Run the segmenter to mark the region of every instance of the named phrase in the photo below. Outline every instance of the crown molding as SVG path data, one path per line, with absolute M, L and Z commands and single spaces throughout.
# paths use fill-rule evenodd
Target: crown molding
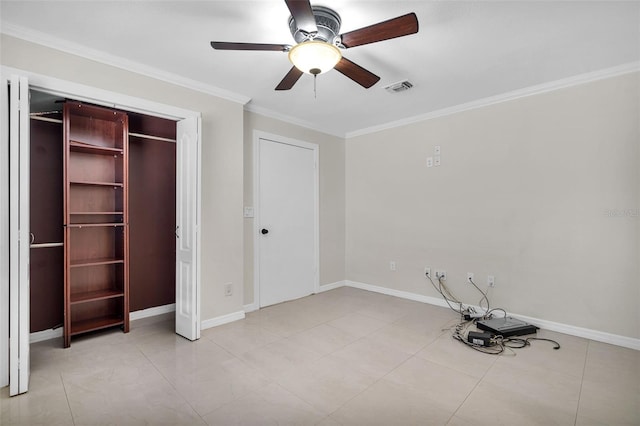
M 513 100 L 571 87 L 625 74 L 640 71 L 640 61 L 638 61 L 587 73 L 508 92 L 498 95 L 422 114 L 350 132 L 343 135 L 346 139 L 378 132 L 411 124 L 488 106 Z
M 44 33 L 6 22 L 2 22 L 0 26 L 0 32 L 6 35 L 44 46 L 87 59 L 95 61 L 149 77 L 199 92 L 211 95 L 244 105 L 251 101 L 250 97 L 191 79 L 114 55 L 84 46 L 80 44 L 54 37 Z

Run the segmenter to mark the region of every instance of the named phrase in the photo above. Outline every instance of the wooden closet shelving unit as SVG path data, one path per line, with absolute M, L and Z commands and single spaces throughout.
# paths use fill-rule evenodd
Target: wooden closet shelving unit
M 72 336 L 109 327 L 121 326 L 124 332 L 129 332 L 129 264 L 128 173 L 128 118 L 125 113 L 75 102 L 67 102 L 64 106 L 63 120 L 64 130 L 64 245 L 65 249 L 64 298 L 64 346 L 69 348 Z

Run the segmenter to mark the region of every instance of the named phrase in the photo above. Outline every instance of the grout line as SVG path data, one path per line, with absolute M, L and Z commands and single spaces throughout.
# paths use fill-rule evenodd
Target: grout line
M 69 409 L 69 411 L 71 415 L 72 422 L 75 426 L 76 423 L 74 418 L 74 414 L 72 409 L 70 403 L 66 388 L 63 377 L 62 378 L 62 373 L 60 373 L 60 378 L 63 388 L 65 394 L 65 398 L 67 402 Z
M 457 413 L 460 409 L 466 402 L 468 399 L 478 387 L 482 382 L 490 370 L 493 368 L 500 358 L 501 355 L 492 355 L 495 359 L 493 363 L 491 365 L 485 372 L 468 394 L 458 407 L 453 413 L 450 417 L 447 422 L 447 424 L 455 417 Z
M 583 367 L 581 379 L 580 389 L 578 398 L 578 402 L 576 408 L 576 412 L 574 422 L 574 426 L 577 424 L 577 420 L 580 409 L 581 400 L 582 392 L 584 381 L 584 376 L 586 371 L 586 367 L 589 354 L 589 349 L 591 345 L 591 341 L 589 338 L 587 341 L 587 345 Z

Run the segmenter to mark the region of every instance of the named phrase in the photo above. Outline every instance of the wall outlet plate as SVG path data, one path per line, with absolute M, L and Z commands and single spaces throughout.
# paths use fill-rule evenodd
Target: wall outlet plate
M 467 272 L 467 280 L 470 284 L 474 279 L 474 273 L 470 272 Z
M 233 293 L 232 283 L 230 282 L 224 284 L 224 295 L 227 296 L 231 296 Z
M 487 285 L 490 287 L 495 287 L 495 277 L 493 275 L 489 275 L 487 278 Z
M 442 270 L 436 270 L 436 278 L 444 280 L 448 279 L 446 277 L 446 271 Z
M 390 261 L 389 264 L 389 269 L 392 271 L 396 271 L 397 267 L 396 266 L 396 262 L 394 261 Z
M 425 276 L 429 276 L 430 278 L 431 274 L 431 269 L 430 267 L 426 267 L 425 266 L 424 271 Z

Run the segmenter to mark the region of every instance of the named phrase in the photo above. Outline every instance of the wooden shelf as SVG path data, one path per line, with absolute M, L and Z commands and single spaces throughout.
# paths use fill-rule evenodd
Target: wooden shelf
M 69 183 L 72 185 L 83 185 L 104 186 L 109 186 L 121 188 L 123 187 L 123 183 L 113 182 L 106 182 L 84 181 L 70 181 Z
M 100 265 L 119 264 L 125 263 L 123 259 L 107 258 L 99 258 L 95 259 L 83 260 L 70 261 L 70 268 L 83 267 L 87 267 Z
M 123 215 L 123 211 L 111 211 L 97 212 L 93 211 L 95 212 L 70 212 L 70 215 Z
M 75 335 L 87 332 L 111 327 L 124 324 L 124 321 L 122 317 L 113 315 L 109 315 L 111 316 L 98 317 L 87 320 L 73 322 L 71 325 L 71 335 Z
M 90 144 L 78 141 L 70 140 L 69 145 L 71 152 L 77 152 L 93 154 L 102 155 L 119 155 L 123 154 L 123 149 L 121 148 L 104 147 Z
M 114 222 L 110 223 L 77 223 L 67 224 L 67 227 L 72 228 L 96 227 L 120 227 L 125 226 L 125 224 L 121 222 Z
M 97 290 L 99 291 L 94 291 L 76 294 L 71 294 L 70 299 L 71 305 L 82 303 L 91 302 L 99 300 L 103 300 L 112 298 L 123 297 L 125 293 L 121 290 Z

